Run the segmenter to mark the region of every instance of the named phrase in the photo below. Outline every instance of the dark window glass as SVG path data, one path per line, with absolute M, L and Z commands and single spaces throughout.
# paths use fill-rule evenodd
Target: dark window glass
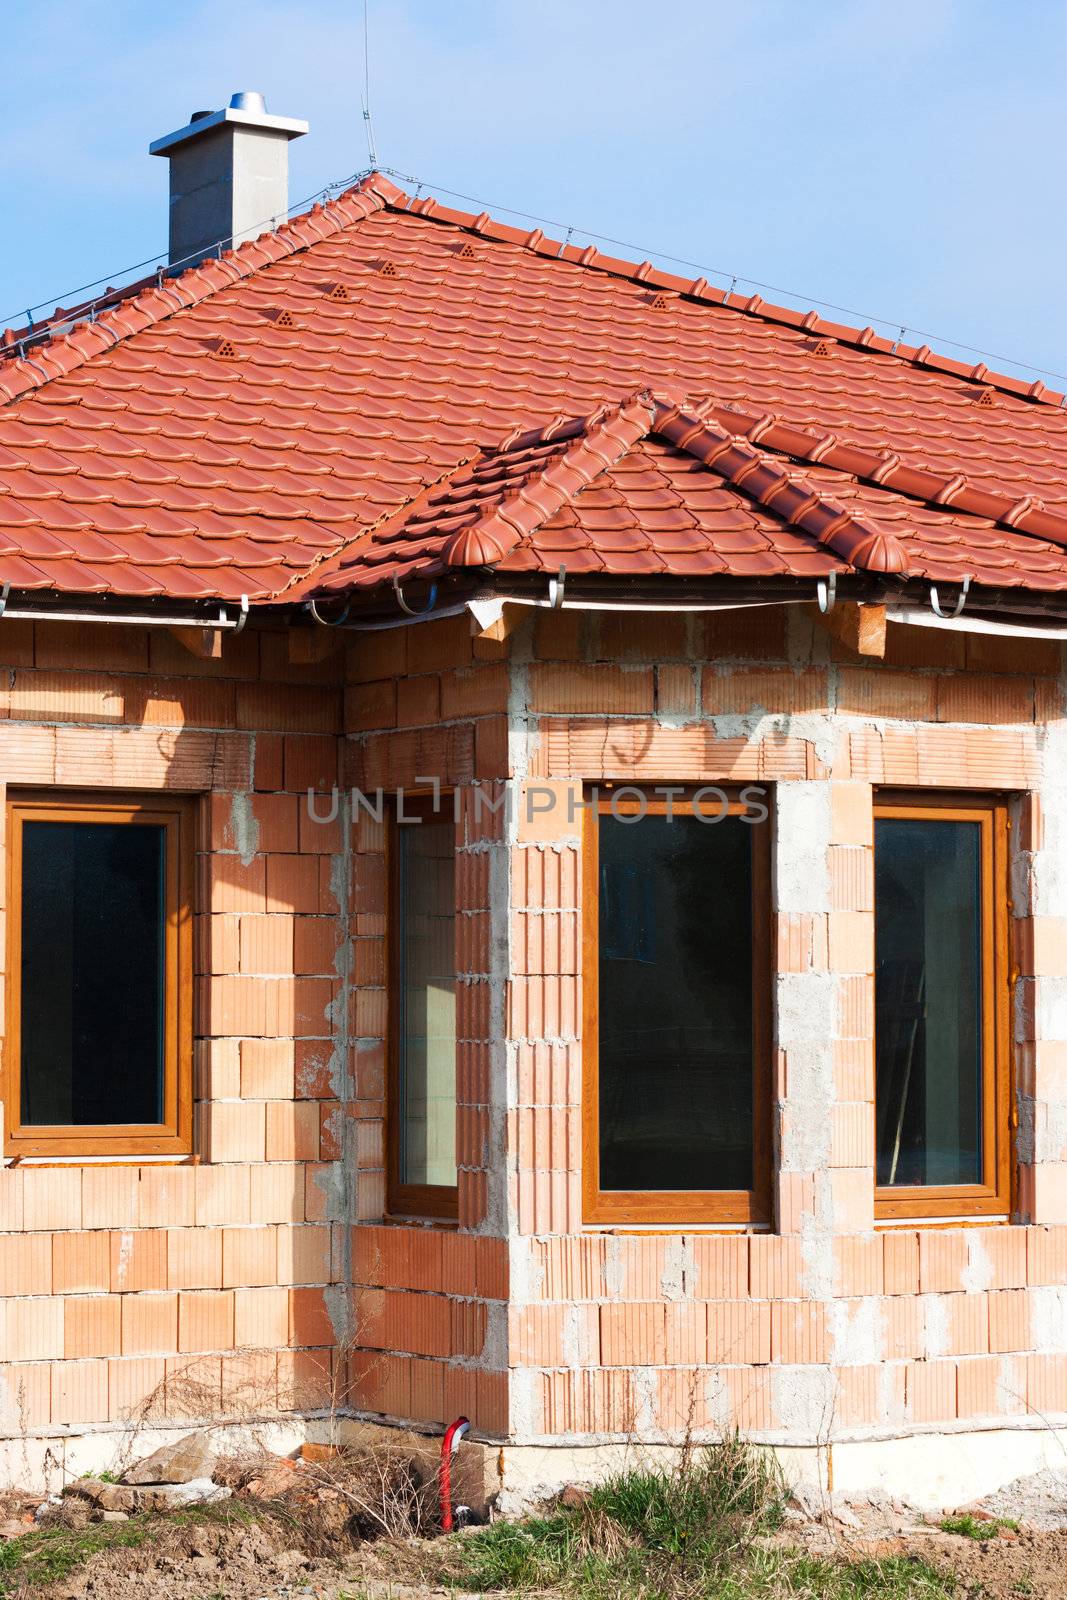
M 399 859 L 399 1122 L 398 1175 L 400 1184 L 439 1187 L 456 1186 L 456 1016 L 454 938 L 454 826 L 451 820 L 434 819 L 397 828 Z
M 981 827 L 973 821 L 879 818 L 875 825 L 877 1177 L 881 1186 L 978 1184 L 982 1179 L 982 1066 Z
M 22 1122 L 29 1125 L 156 1124 L 163 1120 L 165 895 L 165 832 L 159 826 L 26 821 L 22 832 L 21 1029 Z
M 599 821 L 599 1095 L 600 1181 L 602 1190 L 645 1191 L 747 1190 L 753 1186 L 752 897 L 752 826 L 732 816 L 712 825 L 689 815 L 651 816 L 629 821 L 604 814 Z

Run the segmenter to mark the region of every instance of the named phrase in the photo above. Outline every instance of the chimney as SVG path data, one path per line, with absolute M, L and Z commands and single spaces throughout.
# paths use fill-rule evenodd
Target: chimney
M 210 254 L 253 239 L 288 216 L 288 142 L 308 132 L 308 122 L 268 114 L 263 96 L 253 91 L 234 94 L 223 110 L 194 112 L 187 125 L 152 142 L 148 153 L 166 157 L 170 163 L 169 260 L 173 267 L 189 266 Z

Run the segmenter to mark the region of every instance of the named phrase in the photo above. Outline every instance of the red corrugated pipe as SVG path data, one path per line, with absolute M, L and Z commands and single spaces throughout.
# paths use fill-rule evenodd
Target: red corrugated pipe
M 451 1490 L 451 1461 L 463 1436 L 469 1431 L 470 1423 L 466 1417 L 459 1417 L 447 1428 L 442 1443 L 439 1488 L 441 1530 L 447 1534 L 453 1530 L 453 1516 Z

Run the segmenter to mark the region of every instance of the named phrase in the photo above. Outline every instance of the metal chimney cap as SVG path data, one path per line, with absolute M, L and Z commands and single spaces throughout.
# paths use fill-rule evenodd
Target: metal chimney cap
M 187 125 L 154 141 L 149 146 L 149 154 L 169 157 L 178 147 L 215 129 L 228 124 L 282 135 L 287 139 L 293 139 L 308 133 L 308 121 L 267 114 L 263 95 L 253 91 L 243 91 L 234 94 L 226 108 L 208 113 L 195 113 Z

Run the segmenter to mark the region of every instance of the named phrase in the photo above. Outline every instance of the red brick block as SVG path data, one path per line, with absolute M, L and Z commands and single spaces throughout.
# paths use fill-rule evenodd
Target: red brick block
M 362 1290 L 356 1297 L 356 1338 L 359 1345 L 373 1349 L 400 1351 L 409 1354 L 443 1357 L 450 1353 L 450 1305 L 443 1296 L 384 1290 Z
M 249 1228 L 223 1228 L 223 1284 L 224 1288 L 273 1285 L 277 1282 L 277 1229 L 271 1225 Z
M 120 1322 L 121 1299 L 116 1296 L 69 1297 L 63 1301 L 64 1319 L 64 1357 L 68 1360 L 113 1356 L 119 1354 L 121 1347 Z
M 0 1236 L 0 1292 L 9 1295 L 46 1295 L 53 1286 L 54 1240 L 66 1238 L 82 1241 L 92 1235 L 50 1235 L 46 1234 L 24 1235 L 11 1234 Z M 85 1260 L 84 1244 L 72 1253 L 78 1261 L 78 1266 L 71 1265 L 71 1276 L 89 1275 L 92 1266 Z M 68 1287 L 82 1287 L 77 1283 L 67 1284 L 61 1281 L 55 1285 L 56 1292 L 63 1292 Z M 60 1267 L 65 1270 L 65 1258 Z M 61 1280 L 67 1271 L 61 1270 Z M 102 1287 L 107 1287 L 106 1275 Z
M 167 1249 L 168 1272 L 167 1285 L 168 1289 L 219 1289 L 222 1281 L 222 1231 L 218 1227 L 200 1226 L 169 1230 Z
M 91 1229 L 116 1228 L 135 1228 L 138 1222 L 139 1210 L 139 1175 L 137 1167 L 98 1167 L 86 1166 L 82 1174 L 82 1219 L 84 1227 Z
M 407 629 L 407 672 L 413 675 L 428 672 L 440 672 L 469 665 L 473 658 L 473 644 L 469 618 L 462 616 L 431 621 L 418 627 Z
M 260 733 L 256 735 L 254 777 L 254 783 L 256 791 L 277 791 L 283 787 L 283 738 L 280 734 Z
M 150 1294 L 125 1294 L 121 1299 L 121 1355 L 126 1356 L 138 1356 L 169 1353 L 178 1350 L 178 1295 L 174 1293 Z
M 324 1285 L 332 1280 L 330 1230 L 324 1225 L 278 1226 L 277 1231 L 275 1275 L 270 1281 L 278 1284 L 293 1285 L 305 1284 Z
M 397 727 L 398 718 L 397 687 L 395 679 L 364 683 L 346 688 L 344 696 L 344 725 L 346 730 L 358 732 L 366 730 Z
M 955 1420 L 957 1412 L 956 1362 L 948 1361 L 913 1362 L 906 1370 L 905 1379 L 906 1413 L 909 1420 L 916 1423 L 944 1422 Z
M 67 1425 L 107 1421 L 108 1417 L 108 1362 L 104 1360 L 60 1363 L 53 1369 L 51 1407 L 52 1424 Z
M 988 1297 L 988 1326 L 989 1348 L 992 1353 L 1028 1351 L 1032 1346 L 1030 1295 L 1024 1288 L 990 1293 Z
M 271 1161 L 319 1160 L 320 1113 L 318 1101 L 287 1101 L 266 1104 L 266 1160 Z
M 22 1189 L 23 1226 L 26 1231 L 57 1231 L 81 1227 L 82 1169 L 46 1168 L 24 1169 Z
M 168 1234 L 162 1230 L 117 1231 L 110 1234 L 110 1289 L 117 1293 L 163 1290 L 167 1283 Z
M 1031 678 L 986 677 L 973 674 L 950 674 L 937 679 L 937 715 L 940 721 L 992 724 L 1001 723 L 1029 723 L 1034 721 L 1034 684 Z
M 435 725 L 441 717 L 441 679 L 436 675 L 421 675 L 417 677 L 404 677 L 397 682 L 396 715 L 397 726 L 404 727 Z
M 838 669 L 838 707 L 840 711 L 868 717 L 883 717 L 907 721 L 934 720 L 937 709 L 937 680 L 919 673 L 844 666 Z
M 334 919 L 324 916 L 297 915 L 294 920 L 293 933 L 294 937 L 293 960 L 294 970 L 299 974 L 319 974 L 334 975 L 340 946 L 337 926 Z
M 213 914 L 264 911 L 266 907 L 265 891 L 266 879 L 266 858 L 256 855 L 246 867 L 239 856 L 216 855 L 200 856 L 200 888 L 199 903 L 202 909 Z
M 252 1166 L 250 1170 L 250 1213 L 253 1221 L 260 1223 L 304 1222 L 305 1170 L 303 1164 L 278 1162 Z
M 316 1409 L 330 1409 L 338 1404 L 331 1354 L 324 1350 L 280 1351 L 277 1366 L 279 1404 L 282 1408 L 300 1411 Z
M 241 1288 L 234 1290 L 234 1340 L 236 1348 L 280 1348 L 288 1342 L 290 1329 L 289 1316 L 289 1291 L 279 1287 L 265 1286 L 256 1288 Z
M 338 743 L 335 738 L 312 735 L 287 734 L 284 741 L 284 788 L 303 796 L 309 788 L 319 791 L 329 791 L 338 781 Z M 263 737 L 263 733 L 257 733 L 257 744 Z
M 920 1267 L 920 1287 L 923 1294 L 958 1290 L 963 1287 L 963 1276 L 968 1264 L 968 1241 L 965 1233 L 921 1231 L 919 1235 Z
M 239 1093 L 242 1100 L 272 1100 L 291 1099 L 294 1091 L 294 1045 L 292 1039 L 242 1039 L 239 1048 L 240 1072 Z M 249 1154 L 250 1160 L 259 1158 Z
M 178 1298 L 178 1350 L 183 1353 L 190 1353 L 232 1349 L 234 1345 L 235 1312 L 233 1291 L 204 1291 L 200 1292 L 182 1292 Z
M 198 1103 L 196 1110 L 198 1144 L 206 1159 L 213 1163 L 253 1162 L 264 1160 L 266 1139 L 266 1115 L 264 1105 L 253 1101 L 213 1102 Z
M 287 1332 L 288 1343 L 295 1346 L 311 1346 L 330 1347 L 339 1342 L 324 1292 L 318 1288 L 293 1288 L 288 1291 L 288 1312 L 289 1324 Z
M 445 1366 L 440 1361 L 413 1359 L 410 1363 L 409 1383 L 410 1387 L 409 1414 L 414 1421 L 441 1423 L 445 1421 L 444 1382 Z
M 1037 1414 L 1042 1419 L 1067 1412 L 1067 1355 L 1035 1355 L 1026 1356 L 1026 1406 L 1028 1412 Z
M 314 913 L 319 910 L 319 861 L 314 855 L 269 855 L 266 859 L 266 907 L 268 911 Z
M 139 1171 L 137 1223 L 142 1227 L 192 1226 L 195 1221 L 195 1169 L 192 1165 L 170 1166 L 144 1166 Z
M 602 1305 L 600 1309 L 601 1362 L 606 1366 L 663 1365 L 666 1360 L 666 1317 L 664 1304 L 624 1304 Z
M 361 682 L 390 677 L 402 677 L 407 670 L 407 654 L 408 636 L 414 629 L 400 628 L 350 636 L 344 640 L 346 647 L 346 682 Z
M 822 1364 L 828 1359 L 829 1345 L 826 1304 L 822 1302 L 800 1302 L 796 1303 L 775 1303 L 770 1306 L 771 1320 L 771 1360 L 789 1365 Z
M 882 1244 L 885 1293 L 889 1295 L 916 1295 L 919 1291 L 919 1237 L 915 1230 L 893 1228 L 883 1233 L 881 1237 Z
M 108 1361 L 109 1419 L 115 1421 L 146 1415 L 161 1415 L 165 1409 L 164 1387 L 165 1379 L 165 1361 L 160 1358 L 135 1358 L 131 1359 L 116 1359 Z
M 38 1292 L 47 1292 L 50 1286 L 55 1294 L 105 1292 L 111 1287 L 111 1237 L 106 1233 L 56 1233 L 46 1242 L 51 1252 L 51 1274 L 44 1258 L 36 1263 Z M 31 1285 L 19 1288 L 17 1273 L 12 1273 L 12 1264 L 3 1259 L 7 1248 L 6 1240 L 0 1248 L 0 1281 L 14 1293 L 31 1293 Z
M 478 667 L 474 671 L 449 673 L 441 678 L 441 715 L 446 721 L 464 717 L 478 717 L 507 709 L 510 674 L 506 662 Z
M 239 971 L 243 974 L 291 974 L 294 970 L 294 921 L 292 915 L 286 914 L 248 914 L 238 917 L 239 939 Z
M 229 1166 L 215 1167 L 202 1165 L 195 1168 L 196 1226 L 247 1223 L 250 1219 L 250 1180 L 247 1166 Z

